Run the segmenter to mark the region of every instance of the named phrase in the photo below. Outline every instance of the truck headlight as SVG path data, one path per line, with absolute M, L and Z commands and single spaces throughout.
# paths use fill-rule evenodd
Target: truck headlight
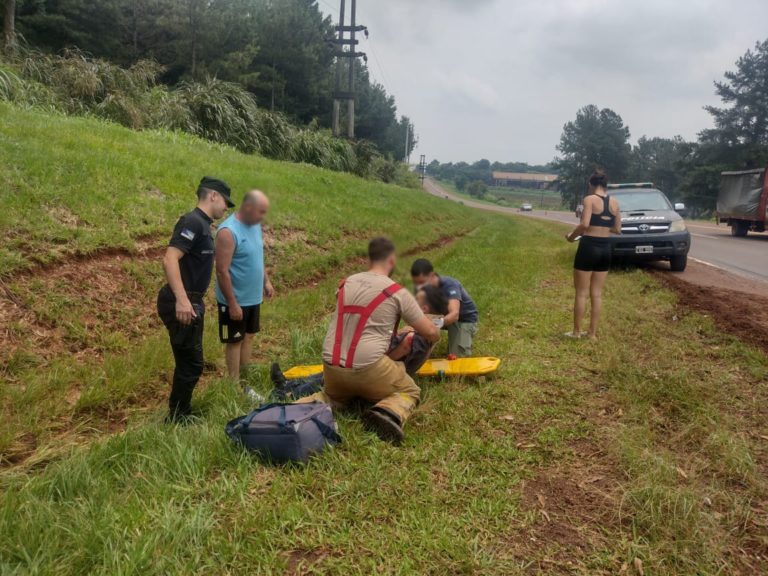
M 680 219 L 672 222 L 668 231 L 672 233 L 686 231 L 686 226 L 684 220 Z

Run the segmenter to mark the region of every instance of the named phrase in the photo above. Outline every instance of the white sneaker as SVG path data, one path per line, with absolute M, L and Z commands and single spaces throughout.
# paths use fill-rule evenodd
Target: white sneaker
M 262 395 L 258 393 L 249 386 L 244 387 L 244 392 L 249 401 L 255 404 L 259 404 L 263 403 L 265 399 Z

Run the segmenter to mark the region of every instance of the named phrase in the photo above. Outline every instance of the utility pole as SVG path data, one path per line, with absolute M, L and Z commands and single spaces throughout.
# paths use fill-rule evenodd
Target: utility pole
M 5 0 L 4 5 L 3 43 L 2 47 L 6 53 L 11 54 L 17 48 L 17 42 L 15 26 L 16 0 Z
M 410 154 L 409 155 L 410 139 L 410 123 L 407 123 L 406 126 L 405 148 L 403 161 L 407 165 L 409 164 L 409 160 Z
M 420 158 L 420 162 L 419 167 L 421 184 L 423 189 L 426 176 L 427 166 L 426 157 L 423 153 Z
M 355 109 L 354 86 L 354 78 L 355 58 L 349 58 L 349 69 L 348 92 L 353 96 L 348 99 L 348 138 L 353 140 L 355 129 Z M 354 51 L 357 42 L 355 36 L 356 14 L 356 0 L 351 0 L 351 32 L 350 36 L 351 40 L 350 51 Z
M 343 62 L 341 58 L 337 56 L 336 76 L 333 109 L 333 113 L 332 130 L 334 137 L 338 137 L 340 130 L 339 122 L 340 120 L 340 109 L 341 101 L 337 96 L 340 91 L 342 70 Z M 345 0 L 340 0 L 340 7 L 339 26 L 337 43 L 340 51 L 344 44 L 344 32 L 341 28 L 345 20 Z
M 341 102 L 348 101 L 348 119 L 347 138 L 354 139 L 355 113 L 354 67 L 357 58 L 363 58 L 367 63 L 367 54 L 355 51 L 359 41 L 356 37 L 356 32 L 363 32 L 368 38 L 368 30 L 366 26 L 356 25 L 356 8 L 357 0 L 350 0 L 351 16 L 350 26 L 346 26 L 345 15 L 346 0 L 340 0 L 340 10 L 339 23 L 337 27 L 338 37 L 326 39 L 330 43 L 336 45 L 337 66 L 336 71 L 336 83 L 334 97 L 332 126 L 334 136 L 339 136 L 341 132 L 340 124 Z M 345 59 L 348 66 L 348 77 L 346 90 L 342 90 L 342 80 Z M 351 34 L 349 40 L 344 36 L 347 31 Z M 349 46 L 348 51 L 343 48 Z

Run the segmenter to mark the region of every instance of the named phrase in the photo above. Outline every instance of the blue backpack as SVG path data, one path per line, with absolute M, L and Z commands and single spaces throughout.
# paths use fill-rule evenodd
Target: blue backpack
M 323 452 L 327 445 L 339 444 L 342 440 L 337 431 L 337 427 L 329 404 L 319 403 L 285 404 L 276 403 L 263 406 L 248 415 L 234 419 L 226 425 L 225 432 L 234 441 L 249 450 L 274 463 L 297 462 L 306 462 L 311 455 Z

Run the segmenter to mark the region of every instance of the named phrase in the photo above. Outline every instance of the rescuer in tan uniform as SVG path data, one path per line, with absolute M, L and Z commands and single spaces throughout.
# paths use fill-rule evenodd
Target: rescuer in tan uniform
M 336 311 L 332 319 L 323 347 L 324 375 L 325 386 L 323 391 L 302 400 L 301 402 L 324 401 L 335 407 L 344 407 L 351 399 L 360 398 L 371 402 L 375 405 L 363 415 L 363 424 L 382 439 L 398 444 L 403 440 L 403 425 L 420 400 L 420 389 L 406 371 L 404 363 L 393 360 L 387 354 L 401 319 L 431 343 L 438 342 L 440 335 L 439 329 L 423 312 L 412 295 L 389 278 L 396 265 L 395 245 L 387 238 L 376 238 L 369 243 L 370 269 L 347 278 L 339 288 Z

